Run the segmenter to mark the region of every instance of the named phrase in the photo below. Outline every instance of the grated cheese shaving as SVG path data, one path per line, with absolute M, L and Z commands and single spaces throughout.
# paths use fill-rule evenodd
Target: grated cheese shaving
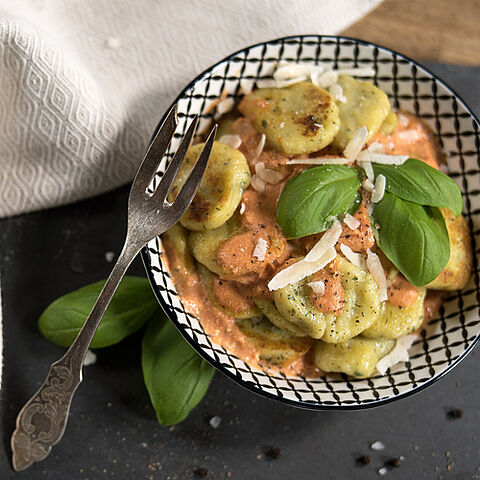
M 372 192 L 372 196 L 371 199 L 373 203 L 378 203 L 383 197 L 385 192 L 386 180 L 384 175 L 383 174 L 379 174 L 376 179 L 374 188 Z
M 235 102 L 232 98 L 227 98 L 223 100 L 222 100 L 217 104 L 216 111 L 217 116 L 220 116 L 232 110 L 234 106 Z
M 273 78 L 278 82 L 292 79 L 300 77 L 304 77 L 305 78 L 311 74 L 312 70 L 312 65 L 304 64 L 299 64 L 287 62 L 281 62 L 276 70 L 273 74 Z
M 287 80 L 281 81 L 276 81 L 276 88 L 284 88 L 292 85 L 298 83 L 308 80 L 306 76 L 300 76 L 302 77 L 298 77 Z
M 245 207 L 246 209 L 245 203 L 242 202 L 240 206 L 240 210 L 239 211 L 240 215 L 244 215 L 243 214 L 245 211 Z
M 348 75 L 360 77 L 367 77 L 374 76 L 375 74 L 375 70 L 371 68 L 348 68 L 344 69 L 341 69 L 337 70 L 338 74 L 341 75 Z
M 368 133 L 368 130 L 366 126 L 363 126 L 357 129 L 352 139 L 348 143 L 345 148 L 343 154 L 344 152 L 345 157 L 351 161 L 355 161 L 359 155 L 366 141 Z
M 314 282 L 310 282 L 307 284 L 317 296 L 323 296 L 325 291 L 325 283 L 322 281 L 312 281 Z
M 251 182 L 252 188 L 258 192 L 259 193 L 263 193 L 265 190 L 265 186 L 266 188 L 265 182 L 259 177 L 255 174 L 251 176 Z
M 344 218 L 344 223 L 352 230 L 353 230 L 357 229 L 360 225 L 360 223 L 358 219 L 357 219 L 349 213 L 347 213 Z
M 268 284 L 269 291 L 277 290 L 284 287 L 289 284 L 295 283 L 310 275 L 311 275 L 323 268 L 336 257 L 336 250 L 332 247 L 325 252 L 319 259 L 314 262 L 308 262 L 304 259 L 282 270 L 273 277 Z
M 337 83 L 338 79 L 338 73 L 332 70 L 328 70 L 323 73 L 317 77 L 317 86 L 321 88 L 328 88 L 332 86 Z
M 321 238 L 315 245 L 307 254 L 304 259 L 307 262 L 314 262 L 321 258 L 325 253 L 328 250 L 335 247 L 342 232 L 342 228 L 340 222 L 335 218 L 333 225 L 329 229 L 325 231 Z
M 358 154 L 357 159 L 356 157 L 357 162 L 363 162 L 367 161 L 369 162 L 390 165 L 401 165 L 410 157 L 407 155 L 391 155 L 379 153 L 372 152 L 365 150 Z
M 334 99 L 340 102 L 344 103 L 348 102 L 346 97 L 343 93 L 343 90 L 340 84 L 335 84 L 330 87 L 329 91 L 331 95 L 332 95 Z
M 374 188 L 374 185 L 370 180 L 366 179 L 362 182 L 362 188 L 365 190 L 369 192 L 372 192 Z
M 283 179 L 283 175 L 281 173 L 274 170 L 264 168 L 258 172 L 258 176 L 264 181 L 269 184 L 273 185 L 277 184 Z
M 417 337 L 413 334 L 410 334 L 397 338 L 395 346 L 391 352 L 379 360 L 376 367 L 380 374 L 384 375 L 388 369 L 400 362 L 404 362 L 408 361 L 409 357 L 408 349 L 410 348 Z
M 370 152 L 377 153 L 384 153 L 385 151 L 385 146 L 382 144 L 378 142 L 374 142 L 366 149 Z
M 354 265 L 362 269 L 365 269 L 365 261 L 362 255 L 353 251 L 350 247 L 344 244 L 340 244 L 340 249 L 344 256 Z
M 256 83 L 258 88 L 260 89 L 265 88 L 275 88 L 276 86 L 276 81 L 270 78 L 266 78 L 268 79 L 258 79 Z
M 373 184 L 374 180 L 374 171 L 371 162 L 363 162 L 362 166 L 364 169 L 368 180 Z
M 303 164 L 308 165 L 317 165 L 340 164 L 345 164 L 350 163 L 348 159 L 341 157 L 318 157 L 314 158 L 296 159 L 291 159 L 285 162 L 288 165 L 295 165 L 299 164 L 299 165 Z
M 267 241 L 262 238 L 259 238 L 256 245 L 254 249 L 253 256 L 259 260 L 260 261 L 264 261 L 267 251 Z
M 379 258 L 377 254 L 373 253 L 370 249 L 367 249 L 367 266 L 374 279 L 378 286 L 379 292 L 379 298 L 380 302 L 386 301 L 388 298 L 386 276 Z
M 259 143 L 257 146 L 255 153 L 255 159 L 259 158 L 259 157 L 261 154 L 265 145 L 266 137 L 266 136 L 263 132 L 262 134 Z
M 241 137 L 239 135 L 235 134 L 232 135 L 226 134 L 220 137 L 218 141 L 227 145 L 228 145 L 233 148 L 237 149 L 242 143 Z

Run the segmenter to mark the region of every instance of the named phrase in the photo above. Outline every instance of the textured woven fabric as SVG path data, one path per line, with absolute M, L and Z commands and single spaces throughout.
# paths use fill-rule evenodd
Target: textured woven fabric
M 131 180 L 154 127 L 171 101 L 192 78 L 225 55 L 253 43 L 286 35 L 306 33 L 336 34 L 376 6 L 381 0 L 298 0 L 292 1 L 260 0 L 225 1 L 218 0 L 184 1 L 160 0 L 0 0 L 0 217 L 12 215 L 68 203 L 113 189 Z

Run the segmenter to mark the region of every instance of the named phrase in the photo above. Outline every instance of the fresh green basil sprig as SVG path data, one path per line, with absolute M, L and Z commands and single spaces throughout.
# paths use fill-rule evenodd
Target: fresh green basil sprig
M 375 175 L 383 174 L 386 179 L 386 192 L 381 201 L 374 205 L 372 223 L 378 246 L 402 274 L 413 284 L 419 286 L 426 285 L 440 273 L 448 262 L 450 255 L 449 238 L 444 219 L 439 208 L 449 208 L 457 217 L 462 211 L 462 199 L 460 191 L 454 181 L 443 173 L 416 159 L 409 159 L 401 166 L 373 164 Z M 356 211 L 357 205 L 360 169 L 343 165 L 327 165 L 309 169 L 289 179 L 282 192 L 277 209 L 277 220 L 287 238 L 297 238 L 325 231 L 331 225 L 331 218 Z
M 92 349 L 114 345 L 135 332 L 148 322 L 142 344 L 142 364 L 144 380 L 159 422 L 164 425 L 170 425 L 182 421 L 204 396 L 214 372 L 214 368 L 198 356 L 177 331 L 163 313 L 154 297 L 147 279 L 139 277 L 124 276 L 100 324 L 91 344 Z M 100 281 L 60 297 L 47 307 L 39 319 L 39 330 L 46 339 L 62 346 L 70 346 L 86 319 L 105 282 Z
M 358 170 L 344 165 L 323 165 L 308 169 L 290 179 L 286 184 L 281 194 L 276 213 L 277 220 L 287 238 L 291 239 L 306 236 L 324 231 L 329 228 L 332 222 L 331 218 L 357 209 L 360 201 L 358 190 L 361 184 Z

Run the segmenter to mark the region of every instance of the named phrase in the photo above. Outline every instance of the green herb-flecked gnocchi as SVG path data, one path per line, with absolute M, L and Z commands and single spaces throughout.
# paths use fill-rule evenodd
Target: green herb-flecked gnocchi
M 306 154 L 320 150 L 330 144 L 340 128 L 338 108 L 330 94 L 308 82 L 303 82 L 284 88 L 270 88 L 255 90 L 244 98 L 239 106 L 240 112 L 252 122 L 257 131 L 266 135 L 268 144 L 275 149 L 288 155 L 301 154 Z
M 285 287 L 274 292 L 275 304 L 282 315 L 290 321 L 305 329 L 306 333 L 314 338 L 330 343 L 337 343 L 345 341 L 357 335 L 370 326 L 377 319 L 380 309 L 380 304 L 378 294 L 378 286 L 370 274 L 352 264 L 341 256 L 337 256 L 336 260 L 339 265 L 342 286 L 344 290 L 344 301 L 343 310 L 338 316 L 331 313 L 324 313 L 318 310 L 312 303 L 309 297 L 307 284 L 311 279 L 311 277 Z
M 221 226 L 232 216 L 241 200 L 244 191 L 250 183 L 250 171 L 244 155 L 239 151 L 225 144 L 215 141 L 208 162 L 207 168 L 198 190 L 190 206 L 180 221 L 185 228 L 196 231 L 215 229 Z M 188 177 L 193 166 L 204 145 L 203 143 L 192 146 L 188 151 L 173 185 L 171 193 L 171 198 L 175 197 Z
M 383 303 L 377 320 L 367 329 L 362 332 L 362 335 L 371 338 L 382 337 L 392 339 L 411 333 L 419 328 L 424 318 L 424 301 L 426 294 L 426 288 L 418 288 L 418 296 L 416 301 L 410 306 L 403 308 L 394 305 L 388 302 Z
M 338 80 L 338 84 L 342 87 L 344 96 L 346 97 L 346 103 L 338 103 L 340 122 L 340 129 L 333 142 L 336 147 L 344 149 L 353 136 L 357 129 L 363 126 L 367 126 L 368 132 L 367 141 L 369 141 L 378 130 L 391 110 L 390 104 L 387 95 L 370 82 L 357 80 L 349 76 L 341 75 Z
M 197 270 L 206 288 L 209 300 L 214 306 L 222 311 L 228 315 L 235 318 L 250 318 L 259 315 L 259 312 L 255 306 L 246 307 L 246 308 L 240 311 L 234 311 L 228 308 L 228 306 L 224 305 L 220 300 L 215 294 L 214 287 L 214 281 L 217 276 L 201 264 L 197 264 Z
M 259 298 L 255 298 L 254 302 L 257 307 L 269 321 L 279 328 L 286 331 L 291 334 L 295 336 L 306 336 L 306 331 L 294 323 L 290 322 L 284 317 L 280 313 L 276 307 L 273 301 L 267 299 Z
M 315 345 L 314 356 L 314 360 L 317 367 L 326 372 L 342 372 L 354 377 L 360 378 L 372 376 L 375 372 L 378 361 L 392 350 L 395 344 L 395 340 L 379 338 L 366 338 L 359 336 L 351 339 L 344 342 L 332 344 L 321 341 L 317 341 Z
M 177 223 L 163 234 L 162 237 L 174 248 L 177 255 L 180 260 L 186 271 L 187 272 L 191 272 L 195 269 L 194 263 L 188 244 L 188 239 L 189 233 L 181 224 Z
M 191 253 L 197 261 L 205 266 L 211 271 L 221 276 L 226 274 L 223 268 L 217 263 L 216 256 L 216 252 L 220 245 L 229 238 L 239 233 L 241 229 L 239 221 L 236 215 L 235 215 L 218 228 L 202 231 L 191 232 L 188 241 Z
M 267 364 L 286 367 L 308 351 L 313 346 L 313 339 L 306 337 L 299 337 L 293 336 L 271 324 L 266 318 L 253 318 L 251 319 L 244 319 L 236 321 L 238 327 L 243 334 L 247 336 L 253 345 L 259 349 L 260 353 L 259 361 Z

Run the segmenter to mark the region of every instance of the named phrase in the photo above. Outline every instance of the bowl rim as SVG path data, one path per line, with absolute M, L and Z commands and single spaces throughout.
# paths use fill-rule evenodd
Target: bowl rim
M 432 385 L 449 373 L 464 360 L 480 341 L 480 332 L 464 352 L 441 372 L 420 385 L 400 394 L 360 404 L 318 404 L 297 400 L 292 400 L 267 392 L 251 382 L 247 382 L 227 369 L 223 364 L 208 356 L 204 350 L 184 330 L 182 324 L 168 313 L 168 305 L 163 298 L 154 278 L 147 246 L 141 249 L 141 258 L 152 289 L 157 300 L 165 314 L 176 327 L 184 338 L 195 351 L 206 361 L 229 378 L 244 388 L 260 396 L 299 408 L 316 411 L 329 410 L 363 410 L 376 407 L 406 398 L 419 392 Z M 183 88 L 168 108 L 155 128 L 150 140 L 150 144 L 166 116 L 169 110 L 183 98 L 187 91 L 194 87 L 201 77 L 211 72 L 221 64 L 229 61 L 240 54 L 254 48 L 268 44 L 297 39 L 312 38 L 352 41 L 361 45 L 378 48 L 407 61 L 423 70 L 453 95 L 462 105 L 479 126 L 480 121 L 460 95 L 453 88 L 431 71 L 420 63 L 403 54 L 384 46 L 352 37 L 337 35 L 303 34 L 301 35 L 292 35 L 259 42 L 242 48 L 226 56 L 201 72 Z

